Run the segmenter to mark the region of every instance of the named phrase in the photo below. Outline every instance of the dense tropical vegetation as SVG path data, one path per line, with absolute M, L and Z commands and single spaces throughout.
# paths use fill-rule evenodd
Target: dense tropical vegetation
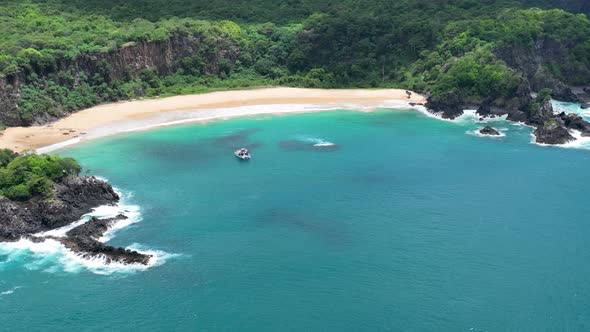
M 47 197 L 51 195 L 54 181 L 58 181 L 67 176 L 79 174 L 81 169 L 79 164 L 74 160 L 70 158 L 61 158 L 56 156 L 40 155 L 27 155 L 19 156 L 9 150 L 0 150 L 0 196 L 4 196 L 13 200 L 26 200 L 35 196 Z
M 571 12 L 590 10 L 584 0 L 397 0 L 284 0 L 215 0 L 5 0 L 0 3 L 0 97 L 16 96 L 18 121 L 12 123 L 30 124 L 57 117 L 98 103 L 123 99 L 194 93 L 212 90 L 276 85 L 331 88 L 348 87 L 402 87 L 430 93 L 435 97 L 449 95 L 469 103 L 478 103 L 485 99 L 507 99 L 516 94 L 528 75 L 501 55 L 504 50 L 517 50 L 513 54 L 525 54 L 539 48 L 540 43 L 550 44 L 554 53 L 543 57 L 541 74 L 569 85 L 587 85 L 590 81 L 590 20 L 584 15 Z M 16 200 L 51 196 L 54 182 L 67 176 L 80 174 L 80 167 L 74 160 L 52 156 L 18 155 L 3 149 L 0 153 L 0 195 Z M 171 45 L 188 49 L 168 67 L 117 68 L 111 55 L 135 48 L 148 52 Z M 549 98 L 551 91 L 544 88 L 528 107 L 534 113 Z
M 496 54 L 498 50 L 509 47 L 533 48 L 540 39 L 549 39 L 557 43 L 568 61 L 549 59 L 545 65 L 548 73 L 568 84 L 577 85 L 590 83 L 590 22 L 584 14 L 575 14 L 553 8 L 551 0 L 447 0 L 425 1 L 355 0 L 333 1 L 298 0 L 203 1 L 173 0 L 5 0 L 0 5 L 0 75 L 9 78 L 9 84 L 21 73 L 25 81 L 19 90 L 19 117 L 26 125 L 35 122 L 39 117 L 56 116 L 103 102 L 122 99 L 192 93 L 220 89 L 275 85 L 334 88 L 339 87 L 402 87 L 439 95 L 451 92 L 470 102 L 477 102 L 485 98 L 505 98 L 514 94 L 522 80 L 522 73 L 508 65 Z M 92 70 L 74 65 L 76 59 L 115 51 L 144 42 L 165 42 L 176 36 L 198 36 L 202 46 L 194 53 L 181 59 L 173 72 L 159 72 L 152 67 L 115 76 L 107 74 L 114 69 L 107 61 L 99 62 Z M 582 1 L 557 1 L 568 9 L 584 9 Z

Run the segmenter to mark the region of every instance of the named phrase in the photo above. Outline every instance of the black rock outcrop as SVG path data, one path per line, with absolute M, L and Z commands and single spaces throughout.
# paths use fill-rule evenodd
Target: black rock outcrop
M 482 117 L 494 117 L 502 115 L 506 115 L 508 121 L 520 122 L 537 128 L 532 132 L 536 137 L 536 142 L 547 144 L 564 144 L 575 139 L 568 130 L 576 130 L 581 132 L 583 136 L 590 136 L 590 123 L 578 115 L 561 113 L 560 115 L 555 114 L 550 98 L 540 102 L 531 98 L 529 90 L 528 95 L 522 91 L 527 88 L 526 84 L 519 88 L 519 93 L 511 101 L 501 100 L 487 100 L 482 102 L 477 108 L 477 113 Z M 442 114 L 443 118 L 451 119 L 455 118 L 463 113 L 462 109 L 472 108 L 473 106 L 463 102 L 457 94 L 446 94 L 438 97 L 430 97 L 426 107 L 432 112 L 436 114 Z
M 500 132 L 493 128 L 489 126 L 487 126 L 478 131 L 480 134 L 492 136 L 499 136 L 500 134 Z
M 566 117 L 554 114 L 550 101 L 539 102 L 531 97 L 535 92 L 542 93 L 544 89 L 550 89 L 552 98 L 563 101 L 570 102 L 582 103 L 583 107 L 590 107 L 590 88 L 586 86 L 574 86 L 565 81 L 563 77 L 571 77 L 577 74 L 575 67 L 571 67 L 569 72 L 563 72 L 559 76 L 548 70 L 553 64 L 576 61 L 571 58 L 572 53 L 568 51 L 568 44 L 561 41 L 554 40 L 547 36 L 537 36 L 534 45 L 511 45 L 493 50 L 494 56 L 520 75 L 520 83 L 512 97 L 490 97 L 484 100 L 478 101 L 474 104 L 473 100 L 465 100 L 459 93 L 450 93 L 430 96 L 426 107 L 435 114 L 441 114 L 444 118 L 453 119 L 462 114 L 464 109 L 476 107 L 479 115 L 483 117 L 490 117 L 494 115 L 506 115 L 508 120 L 522 123 L 538 128 L 533 133 L 542 135 L 538 141 L 549 142 L 569 141 L 575 139 L 568 133 L 568 129 L 574 129 L 586 133 L 590 123 L 579 117 Z M 576 11 L 587 12 L 590 8 L 589 2 L 580 0 L 553 0 L 565 6 L 562 2 L 568 2 L 567 6 Z
M 117 222 L 128 218 L 123 215 L 118 215 L 117 217 L 108 219 L 91 218 L 88 222 L 74 228 L 66 233 L 67 237 L 58 240 L 72 251 L 79 253 L 82 257 L 89 258 L 100 257 L 104 259 L 106 263 L 116 262 L 126 264 L 147 264 L 151 256 L 143 254 L 132 250 L 105 245 L 97 240 Z
M 454 119 L 460 116 L 464 113 L 464 102 L 458 94 L 452 92 L 448 92 L 437 96 L 431 96 L 428 100 L 426 104 L 426 108 L 430 110 L 446 119 Z
M 571 141 L 574 141 L 575 139 L 563 125 L 558 121 L 554 119 L 551 119 L 546 121 L 543 125 L 539 126 L 533 133 L 535 135 L 537 143 L 550 144 L 554 145 L 559 144 L 564 144 Z
M 586 121 L 580 116 L 576 114 L 566 114 L 562 112 L 558 115 L 563 122 L 565 126 L 569 129 L 580 131 L 582 135 L 587 137 L 590 136 L 590 124 Z
M 103 205 L 114 205 L 119 201 L 119 197 L 112 187 L 105 182 L 94 177 L 75 177 L 71 176 L 53 184 L 53 198 L 36 197 L 24 202 L 13 201 L 0 195 L 0 242 L 11 242 L 26 238 L 36 241 L 44 241 L 45 238 L 36 234 L 56 229 L 78 221 L 95 207 Z M 147 264 L 151 256 L 120 248 L 112 247 L 97 241 L 114 223 L 127 217 L 120 215 L 115 218 L 103 220 L 92 218 L 87 222 L 71 230 L 62 238 L 48 237 L 59 241 L 75 252 L 85 257 L 103 257 L 107 262 L 134 263 Z
M 85 214 L 91 212 L 92 208 L 103 205 L 112 205 L 118 203 L 119 197 L 111 187 L 103 181 L 93 177 L 69 177 L 54 185 L 54 198 L 50 199 L 36 197 L 24 202 L 13 201 L 0 196 L 0 241 L 14 241 L 24 236 L 39 232 L 47 231 L 67 225 L 79 220 Z

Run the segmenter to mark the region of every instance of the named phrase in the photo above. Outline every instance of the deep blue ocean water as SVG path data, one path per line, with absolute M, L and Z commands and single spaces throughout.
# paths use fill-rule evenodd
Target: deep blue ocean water
M 451 123 L 429 118 L 415 111 L 380 111 L 371 113 L 341 111 L 296 115 L 251 117 L 127 134 L 95 141 L 59 153 L 77 158 L 90 173 L 106 178 L 124 193 L 126 205 L 140 207 L 141 221 L 117 231 L 109 244 L 158 251 L 159 265 L 143 270 L 87 268 L 73 262 L 60 251 L 6 247 L 0 247 L 0 330 L 13 331 L 397 331 L 590 331 L 590 150 L 538 146 L 531 143 L 531 129 L 502 121 L 490 123 L 507 135 L 501 138 L 479 137 L 468 132 L 482 126 L 467 120 Z M 235 147 L 250 146 L 254 159 L 240 163 L 232 154 Z

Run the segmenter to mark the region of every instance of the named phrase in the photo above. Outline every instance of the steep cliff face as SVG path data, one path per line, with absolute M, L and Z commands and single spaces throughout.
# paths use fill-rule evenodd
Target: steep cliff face
M 454 93 L 448 93 L 430 97 L 426 106 L 432 111 L 440 114 L 445 118 L 453 119 L 463 114 L 464 109 L 477 107 L 477 113 L 482 116 L 507 115 L 508 120 L 525 123 L 537 128 L 534 132 L 537 143 L 554 144 L 562 144 L 575 139 L 568 131 L 573 130 L 579 131 L 584 135 L 590 135 L 590 124 L 579 117 L 555 114 L 548 95 L 543 100 L 533 99 L 532 95 L 547 89 L 551 89 L 551 96 L 555 99 L 571 102 L 586 102 L 590 100 L 590 86 L 575 86 L 575 83 L 590 84 L 590 68 L 573 58 L 575 43 L 566 39 L 560 42 L 546 37 L 539 37 L 532 48 L 528 45 L 515 45 L 495 50 L 493 54 L 521 75 L 520 84 L 515 94 L 510 98 L 485 99 L 478 105 L 470 105 Z M 561 66 L 565 63 L 576 65 L 571 66 Z
M 0 125 L 16 126 L 22 123 L 22 122 L 18 113 L 18 108 L 19 88 L 22 81 L 22 74 L 18 74 L 7 78 L 0 77 Z
M 59 107 L 52 109 L 43 109 L 44 105 L 39 105 L 32 117 L 24 117 L 21 111 L 22 107 L 20 98 L 23 86 L 31 83 L 31 77 L 36 77 L 35 85 L 42 90 L 48 87 L 47 80 L 53 80 L 58 84 L 69 89 L 74 89 L 83 83 L 96 84 L 118 82 L 123 83 L 136 77 L 146 69 L 155 71 L 158 75 L 168 75 L 188 65 L 182 61 L 190 57 L 198 57 L 198 73 L 205 75 L 218 75 L 223 65 L 233 67 L 240 53 L 240 47 L 236 42 L 222 38 L 204 41 L 202 36 L 181 34 L 173 36 L 165 41 L 148 41 L 133 43 L 129 43 L 114 51 L 82 54 L 73 59 L 59 59 L 49 68 L 42 68 L 32 67 L 15 74 L 0 79 L 0 124 L 8 126 L 23 126 L 48 122 L 65 115 L 66 111 Z M 110 97 L 105 97 L 106 101 L 117 100 Z
M 532 90 L 537 92 L 545 88 L 552 89 L 554 98 L 565 101 L 574 102 L 580 102 L 589 100 L 589 96 L 581 89 L 574 88 L 570 85 L 550 72 L 549 68 L 562 63 L 574 62 L 570 57 L 571 52 L 567 50 L 564 44 L 545 38 L 539 38 L 533 47 L 519 46 L 515 46 L 499 49 L 495 51 L 495 55 L 502 60 L 509 66 L 521 72 Z M 582 75 L 590 77 L 590 73 L 587 68 L 578 68 L 574 71 L 573 67 L 565 67 L 561 73 L 560 77 L 578 77 Z
M 205 74 L 215 74 L 219 73 L 220 60 L 224 59 L 231 63 L 235 62 L 239 54 L 239 46 L 223 39 L 218 40 L 215 50 L 211 50 L 204 44 L 201 36 L 189 35 L 176 35 L 165 41 L 130 43 L 113 52 L 84 54 L 73 60 L 59 60 L 57 71 L 72 69 L 76 72 L 99 73 L 108 81 L 123 80 L 136 75 L 145 69 L 153 69 L 162 75 L 174 73 L 179 68 L 182 60 L 195 54 L 203 55 L 202 61 L 203 65 L 201 72 Z

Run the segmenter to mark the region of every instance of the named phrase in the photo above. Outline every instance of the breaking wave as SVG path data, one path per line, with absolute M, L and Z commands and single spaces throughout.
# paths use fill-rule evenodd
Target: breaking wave
M 564 144 L 558 145 L 539 143 L 535 142 L 535 137 L 531 132 L 531 143 L 536 145 L 548 147 L 569 148 L 579 149 L 590 150 L 590 137 L 586 137 L 582 136 L 581 132 L 574 130 L 570 130 L 570 134 L 577 140 L 569 142 Z
M 573 113 L 582 116 L 585 120 L 590 121 L 590 109 L 583 109 L 580 104 L 574 103 L 555 101 L 552 102 L 554 111 L 557 114 L 563 112 L 567 114 Z
M 52 273 L 59 272 L 78 272 L 86 270 L 93 273 L 107 275 L 115 273 L 133 273 L 164 264 L 167 260 L 177 255 L 149 248 L 136 243 L 125 248 L 153 256 L 147 265 L 137 264 L 107 263 L 106 257 L 99 256 L 90 258 L 85 257 L 68 249 L 61 242 L 51 239 L 47 239 L 42 242 L 34 242 L 28 239 L 22 239 L 16 242 L 10 242 L 0 243 L 0 271 L 15 265 L 20 265 L 29 270 L 39 270 Z M 142 220 L 140 206 L 128 203 L 133 194 L 114 188 L 121 198 L 119 204 L 99 206 L 76 222 L 60 228 L 45 232 L 34 234 L 38 236 L 48 236 L 63 237 L 70 230 L 88 221 L 91 217 L 104 218 L 113 218 L 122 213 L 129 218 L 116 222 L 98 241 L 106 242 L 112 239 L 117 231 Z
M 506 115 L 492 118 L 488 117 L 482 117 L 476 113 L 476 110 L 464 110 L 464 114 L 453 120 L 443 118 L 438 114 L 433 114 L 423 107 L 415 107 L 422 113 L 429 117 L 448 122 L 454 123 L 458 125 L 469 126 L 469 130 L 466 130 L 466 134 L 477 136 L 486 136 L 479 133 L 480 126 L 483 124 L 495 123 L 506 126 L 515 127 L 525 127 L 533 129 L 535 128 L 522 123 L 508 121 Z M 577 140 L 561 145 L 556 145 L 544 144 L 535 142 L 535 138 L 531 131 L 530 136 L 532 137 L 531 142 L 533 144 L 546 147 L 549 146 L 563 148 L 570 148 L 590 150 L 590 137 L 583 137 L 579 131 L 574 130 L 570 130 L 571 135 Z M 553 101 L 554 112 L 557 114 L 562 112 L 578 114 L 583 117 L 590 122 L 590 110 L 581 109 L 581 105 L 577 104 L 557 101 Z M 506 137 L 506 133 L 512 129 L 506 127 L 498 129 L 501 135 L 497 136 L 487 136 L 493 138 Z M 478 128 L 473 126 L 478 124 Z

